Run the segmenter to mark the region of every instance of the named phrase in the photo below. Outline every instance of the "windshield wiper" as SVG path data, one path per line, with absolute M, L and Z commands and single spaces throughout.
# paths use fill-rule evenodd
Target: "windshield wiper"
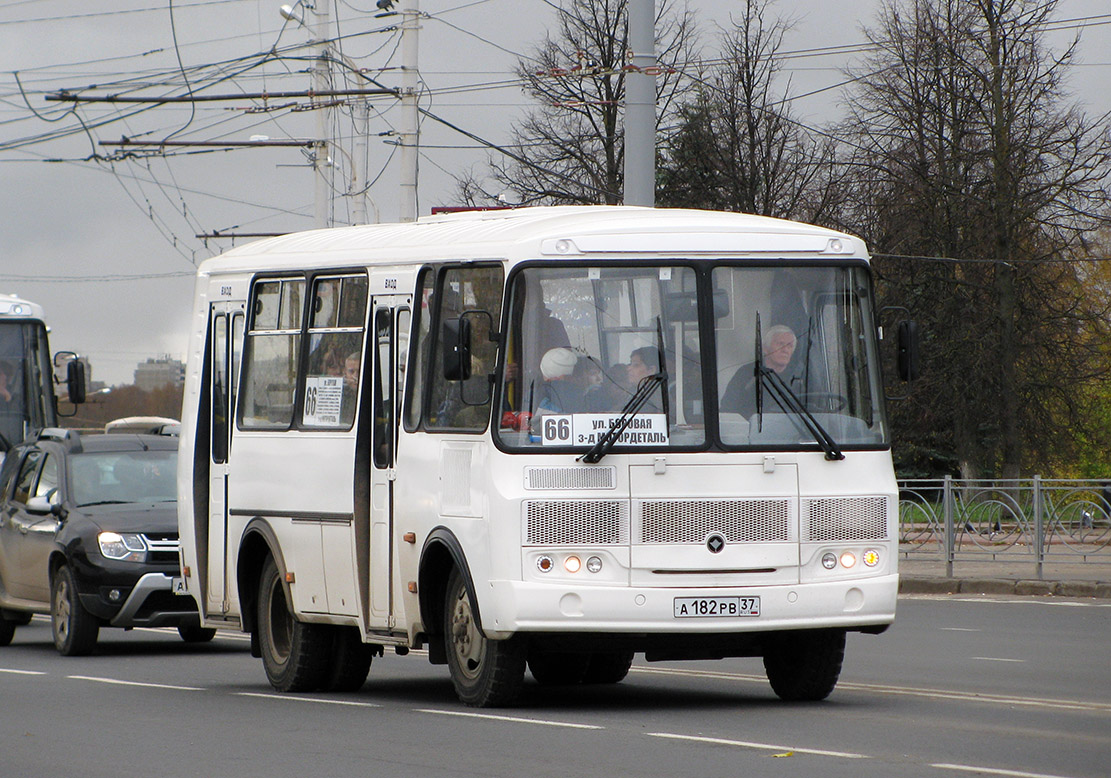
M 597 463 L 612 449 L 632 420 L 645 404 L 657 387 L 662 386 L 665 395 L 666 391 L 667 373 L 662 371 L 642 378 L 636 391 L 624 407 L 621 416 L 613 426 L 605 433 L 599 439 L 588 451 L 577 459 L 590 464 Z
M 833 461 L 842 460 L 846 458 L 837 443 L 805 406 L 793 391 L 774 370 L 761 366 L 758 386 L 766 383 L 769 393 L 783 409 L 799 416 L 808 430 L 814 437 L 825 453 L 825 459 Z

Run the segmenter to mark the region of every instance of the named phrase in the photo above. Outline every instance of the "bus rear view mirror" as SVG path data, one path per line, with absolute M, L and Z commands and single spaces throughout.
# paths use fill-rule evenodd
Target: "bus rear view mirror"
M 897 368 L 899 377 L 904 381 L 911 381 L 917 379 L 920 374 L 920 340 L 916 320 L 903 320 L 898 323 L 897 332 Z
M 443 365 L 445 379 L 449 381 L 464 381 L 471 377 L 471 324 L 468 318 L 464 317 L 443 321 L 442 340 L 444 360 Z

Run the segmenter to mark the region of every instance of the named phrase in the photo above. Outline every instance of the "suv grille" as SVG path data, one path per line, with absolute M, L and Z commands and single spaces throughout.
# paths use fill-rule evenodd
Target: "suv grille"
M 179 540 L 177 534 L 167 533 L 143 534 L 148 547 L 148 561 L 156 563 L 178 563 Z

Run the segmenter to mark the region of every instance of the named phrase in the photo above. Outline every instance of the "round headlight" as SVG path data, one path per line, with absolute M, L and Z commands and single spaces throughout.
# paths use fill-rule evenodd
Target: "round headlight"
M 822 557 L 821 562 L 823 567 L 828 570 L 833 570 L 837 563 L 837 558 L 835 554 L 831 552 L 827 552 Z
M 846 551 L 841 554 L 840 561 L 841 565 L 846 568 L 852 568 L 856 563 L 856 557 L 852 552 Z
M 593 556 L 588 559 L 586 564 L 587 570 L 591 573 L 597 573 L 601 571 L 603 564 L 601 558 L 597 556 Z
M 565 559 L 564 564 L 565 569 L 570 573 L 577 573 L 581 568 L 582 564 L 580 559 L 576 556 L 570 556 Z

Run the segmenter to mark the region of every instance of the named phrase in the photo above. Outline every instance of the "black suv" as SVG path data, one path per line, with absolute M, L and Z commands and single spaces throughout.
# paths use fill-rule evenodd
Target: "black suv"
M 7 453 L 0 469 L 0 647 L 11 643 L 15 627 L 28 623 L 33 613 L 51 614 L 55 646 L 62 655 L 82 655 L 93 651 L 100 627 L 173 626 L 188 643 L 211 640 L 215 631 L 201 628 L 194 599 L 174 594 L 180 582 L 176 504 L 177 438 L 131 434 L 82 436 L 71 430 L 47 429 Z

